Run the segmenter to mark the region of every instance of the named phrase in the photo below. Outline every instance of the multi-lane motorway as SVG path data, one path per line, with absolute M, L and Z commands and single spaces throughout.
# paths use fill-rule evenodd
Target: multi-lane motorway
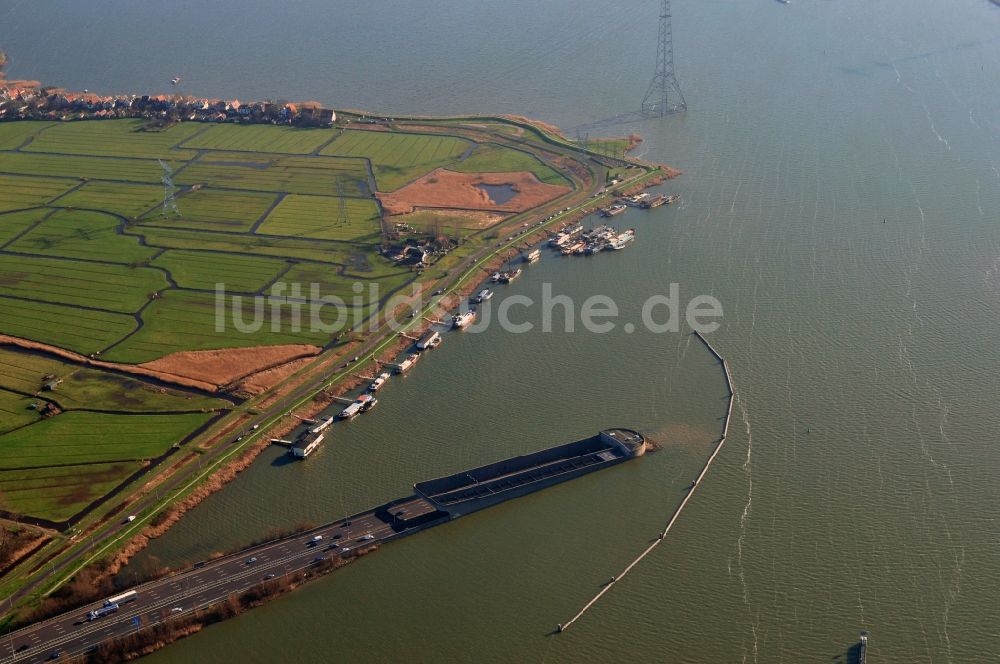
M 0 662 L 40 662 L 90 651 L 101 643 L 220 602 L 265 581 L 307 569 L 332 556 L 350 557 L 361 549 L 413 532 L 419 528 L 392 527 L 385 516 L 381 517 L 373 510 L 288 537 L 259 545 L 228 556 L 198 564 L 189 570 L 134 587 L 136 598 L 121 605 L 117 612 L 88 621 L 88 613 L 101 607 L 101 601 L 29 626 L 2 637 L 0 644 Z M 431 504 L 415 497 L 405 503 L 394 505 L 394 513 L 405 505 L 412 512 L 426 510 Z

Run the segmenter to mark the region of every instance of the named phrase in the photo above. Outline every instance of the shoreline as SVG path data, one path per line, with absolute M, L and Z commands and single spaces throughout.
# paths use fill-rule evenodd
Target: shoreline
M 414 342 L 392 329 L 346 342 L 337 353 L 316 355 L 317 362 L 303 366 L 258 395 L 248 396 L 245 416 L 225 422 L 163 474 L 150 479 L 117 508 L 86 527 L 85 533 L 93 534 L 114 521 L 115 516 L 141 500 L 136 514 L 149 509 L 142 526 L 119 543 L 116 538 L 102 538 L 99 543 L 111 542 L 111 554 L 93 559 L 64 578 L 54 574 L 37 579 L 32 578 L 37 570 L 31 571 L 11 597 L 25 598 L 36 586 L 44 589 L 42 598 L 83 571 L 108 565 L 117 571 L 148 545 L 149 541 L 165 534 L 189 510 L 226 485 L 250 465 L 270 443 L 269 438 L 280 438 L 299 424 L 299 420 L 280 415 L 283 408 L 311 416 L 329 407 L 336 398 L 358 387 L 364 380 L 339 363 L 354 353 L 366 357 L 359 365 L 377 373 L 380 364 L 392 361 Z M 425 123 L 487 121 L 519 127 L 520 135 L 530 132 L 542 144 L 537 148 L 555 156 L 553 162 L 561 171 L 569 171 L 575 189 L 570 193 L 578 209 L 564 213 L 555 212 L 558 219 L 543 221 L 541 217 L 554 211 L 544 205 L 513 216 L 520 222 L 526 217 L 542 225 L 534 225 L 522 236 L 516 236 L 521 227 L 501 221 L 489 228 L 499 235 L 514 234 L 516 239 L 506 242 L 478 238 L 484 243 L 438 277 L 423 285 L 426 291 L 432 282 L 450 283 L 443 298 L 424 314 L 444 319 L 487 280 L 488 275 L 510 260 L 510 253 L 542 242 L 554 231 L 596 212 L 610 198 L 654 186 L 681 173 L 674 168 L 630 158 L 628 162 L 642 169 L 633 180 L 642 180 L 596 197 L 598 182 L 594 176 L 607 166 L 600 157 L 571 143 L 552 125 L 523 117 L 502 115 L 459 118 L 421 118 Z M 227 436 L 264 412 L 263 426 L 229 456 Z M 155 488 L 174 479 L 175 487 L 191 478 L 195 480 L 179 492 L 183 497 L 173 503 L 150 498 Z M 72 543 L 56 553 L 55 557 L 71 556 L 66 560 L 87 560 Z M 423 319 L 403 329 L 411 335 L 420 336 L 433 324 Z M 205 452 L 209 463 L 207 472 L 192 471 L 195 454 Z M 99 368 L 104 363 L 90 358 L 71 358 Z M 191 378 L 201 389 L 209 385 Z M 394 118 L 393 123 L 408 122 L 402 118 Z M 299 407 L 281 406 L 295 401 Z M 37 351 L 53 353 L 52 347 Z M 633 146 L 638 137 L 628 137 Z

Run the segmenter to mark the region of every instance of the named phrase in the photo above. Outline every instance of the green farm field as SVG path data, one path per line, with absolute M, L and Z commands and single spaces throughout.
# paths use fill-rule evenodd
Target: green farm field
M 50 154 L 15 152 L 0 152 L 0 173 L 57 177 L 76 181 L 68 183 L 67 188 L 86 180 L 103 180 L 145 183 L 155 183 L 160 182 L 163 171 L 156 160 L 89 156 L 71 156 Z
M 305 128 L 282 126 L 221 124 L 210 126 L 182 143 L 182 147 L 199 149 L 241 151 L 263 153 L 310 154 L 335 137 L 332 129 Z
M 147 260 L 157 253 L 157 249 L 141 245 L 137 238 L 118 234 L 121 222 L 118 218 L 107 213 L 85 210 L 56 210 L 35 227 L 4 248 L 8 251 L 32 255 L 119 264 L 137 264 Z
M 377 243 L 380 235 L 380 217 L 378 207 L 373 200 L 365 199 L 299 195 L 290 194 L 284 198 L 264 220 L 256 232 L 263 234 L 358 242 Z
M 356 197 L 367 197 L 367 170 L 363 160 L 325 157 L 300 158 L 275 155 L 245 155 L 238 153 L 208 153 L 179 172 L 174 181 L 179 185 L 201 185 L 220 189 L 265 192 L 309 194 L 336 196 L 341 194 Z M 0 160 L 0 171 L 4 170 Z
M 256 193 L 232 191 L 222 191 L 205 188 L 197 190 L 187 190 L 177 195 L 175 199 L 180 217 L 170 212 L 164 213 L 162 207 L 152 210 L 142 218 L 143 223 L 172 228 L 186 228 L 194 230 L 211 230 L 235 232 L 248 232 L 278 199 L 278 194 L 270 193 Z
M 473 147 L 474 143 L 465 139 L 450 136 L 426 134 L 405 134 L 374 131 L 346 130 L 332 143 L 322 150 L 319 154 L 352 157 L 362 157 L 370 160 L 379 190 L 385 192 L 393 191 L 435 169 L 452 163 Z
M 147 268 L 130 268 L 125 266 L 58 259 L 12 255 L 5 256 L 0 266 L 0 295 L 28 298 L 44 302 L 94 308 L 113 312 L 134 313 L 146 304 L 150 294 L 168 285 L 162 272 Z
M 60 465 L 27 469 L 0 470 L 0 509 L 19 514 L 46 519 L 57 522 L 66 520 L 79 512 L 89 504 L 103 497 L 144 466 L 141 462 L 127 461 L 126 462 L 73 465 Z
M 261 316 L 256 318 L 253 297 L 245 297 L 241 300 L 226 299 L 226 321 L 221 331 L 216 331 L 216 302 L 214 294 L 182 291 L 170 291 L 149 306 L 144 313 L 145 325 L 134 334 L 103 354 L 103 358 L 110 361 L 129 363 L 142 363 L 182 350 L 206 350 L 226 348 L 247 348 L 265 345 L 304 344 L 327 345 L 350 322 L 350 318 L 328 331 L 311 329 L 306 318 L 301 330 L 295 331 L 289 307 L 281 307 L 276 323 L 278 330 L 272 331 L 272 306 L 260 306 Z M 324 322 L 331 324 L 337 319 L 331 310 L 323 316 Z M 232 309 L 237 303 L 239 312 L 234 321 Z
M 208 421 L 210 415 L 203 413 L 160 415 L 125 415 L 78 411 L 70 411 L 4 435 L 0 437 L 0 469 L 13 469 L 70 464 L 147 460 L 160 456 L 189 433 Z
M 144 131 L 146 123 L 141 119 L 84 122 L 58 123 L 37 132 L 31 142 L 22 149 L 27 151 L 74 155 L 88 155 L 154 159 L 188 160 L 194 158 L 196 151 L 172 149 L 178 144 L 201 131 L 204 127 L 191 123 L 177 124 L 167 129 Z
M 40 414 L 38 408 L 32 409 L 31 404 L 41 405 L 45 402 L 42 400 L 5 390 L 0 387 L 0 434 L 34 423 L 40 419 Z
M 255 293 L 261 290 L 287 267 L 288 263 L 282 259 L 202 251 L 169 250 L 157 257 L 150 265 L 168 270 L 171 276 L 181 288 L 208 290 L 215 289 L 217 283 L 224 283 L 227 292 Z
M 156 185 L 131 184 L 104 182 L 88 182 L 78 189 L 72 191 L 56 199 L 53 204 L 61 207 L 103 211 L 131 218 L 137 217 L 160 204 L 163 198 L 163 187 Z
M 232 404 L 226 400 L 171 388 L 122 374 L 95 368 L 84 367 L 50 356 L 10 346 L 0 346 L 0 388 L 32 396 L 29 401 L 43 400 L 55 401 L 63 410 L 91 410 L 96 404 L 106 410 L 146 413 L 228 409 Z M 52 391 L 42 390 L 47 376 L 52 376 L 61 381 Z
M 19 148 L 35 135 L 43 129 L 54 125 L 55 123 L 43 121 L 24 121 L 22 122 L 4 122 L 0 123 L 0 150 L 10 150 Z
M 16 210 L 42 205 L 66 192 L 79 184 L 78 182 L 37 177 L 22 177 L 0 174 L 0 212 Z
M 4 213 L 0 211 L 0 250 L 30 228 L 31 226 L 40 222 L 48 216 L 56 212 L 55 208 L 33 208 L 31 209 Z
M 0 296 L 0 333 L 29 339 L 69 349 L 84 354 L 96 353 L 118 341 L 135 330 L 137 325 L 133 315 L 91 310 L 84 310 L 76 307 L 31 300 L 15 299 Z

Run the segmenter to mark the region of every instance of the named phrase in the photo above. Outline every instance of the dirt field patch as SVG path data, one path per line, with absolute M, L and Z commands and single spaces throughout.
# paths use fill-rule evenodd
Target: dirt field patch
M 255 396 L 263 393 L 271 389 L 280 382 L 313 361 L 313 356 L 300 358 L 272 368 L 253 374 L 239 383 L 237 390 L 242 393 Z
M 535 175 L 527 172 L 495 173 L 458 173 L 443 169 L 438 169 L 392 193 L 379 193 L 378 196 L 386 212 L 392 215 L 410 213 L 416 208 L 456 208 L 505 212 L 521 212 L 538 206 L 572 190 L 568 187 L 541 183 Z M 479 185 L 508 186 L 514 191 L 514 197 L 502 204 L 496 204 Z
M 139 366 L 146 369 L 207 382 L 217 385 L 226 385 L 252 374 L 269 369 L 303 357 L 311 357 L 317 355 L 322 350 L 316 346 L 301 344 L 288 345 L 265 346 L 246 348 L 177 352 Z

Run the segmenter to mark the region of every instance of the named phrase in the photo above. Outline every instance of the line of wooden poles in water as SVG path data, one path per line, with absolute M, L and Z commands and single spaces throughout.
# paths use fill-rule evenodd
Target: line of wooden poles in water
M 653 542 L 644 550 L 618 575 L 611 578 L 609 582 L 566 623 L 562 623 L 557 626 L 557 631 L 562 632 L 566 630 L 585 614 L 593 605 L 619 581 L 625 577 L 630 571 L 662 542 L 671 529 L 706 474 L 719 453 L 726 439 L 731 417 L 735 395 L 734 386 L 728 364 L 722 356 L 700 332 L 694 330 L 693 334 L 709 351 L 719 362 L 723 370 L 728 392 L 728 406 L 722 429 L 722 433 L 712 453 L 706 461 L 701 471 L 690 487 L 684 498 L 673 513 L 663 530 Z

